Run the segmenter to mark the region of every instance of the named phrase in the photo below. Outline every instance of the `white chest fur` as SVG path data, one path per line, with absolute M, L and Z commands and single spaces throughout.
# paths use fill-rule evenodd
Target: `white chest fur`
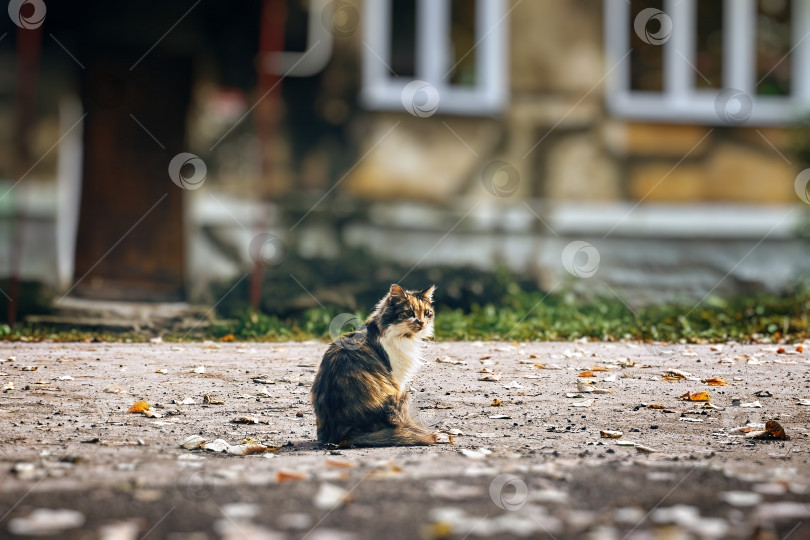
M 424 345 L 422 341 L 418 339 L 409 339 L 390 331 L 383 332 L 380 341 L 388 356 L 392 371 L 392 376 L 395 382 L 399 385 L 401 389 L 414 378 L 416 373 L 423 363 L 422 353 Z

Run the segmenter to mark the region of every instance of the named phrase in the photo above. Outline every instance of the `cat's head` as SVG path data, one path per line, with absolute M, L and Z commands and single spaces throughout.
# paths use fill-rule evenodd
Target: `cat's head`
M 434 314 L 433 301 L 433 296 L 436 286 L 432 285 L 423 291 L 408 291 L 396 284 L 392 284 L 387 295 L 379 302 L 373 315 L 378 321 L 383 331 L 407 338 L 427 338 L 433 335 Z

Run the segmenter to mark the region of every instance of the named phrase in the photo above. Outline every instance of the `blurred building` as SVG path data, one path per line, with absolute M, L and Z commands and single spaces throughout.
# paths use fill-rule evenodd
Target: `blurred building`
M 808 200 L 804 171 L 810 162 L 810 0 L 364 0 L 256 0 L 235 6 L 207 0 L 142 3 L 112 12 L 101 2 L 39 2 L 48 9 L 40 21 L 31 0 L 0 25 L 0 251 L 0 276 L 47 283 L 61 295 L 144 300 L 205 299 L 212 280 L 246 278 L 255 264 L 272 266 L 288 251 L 338 262 L 344 249 L 362 246 L 378 257 L 415 265 L 452 264 L 493 268 L 501 264 L 534 276 L 543 289 L 574 287 L 648 300 L 789 286 L 808 270 L 801 231 Z

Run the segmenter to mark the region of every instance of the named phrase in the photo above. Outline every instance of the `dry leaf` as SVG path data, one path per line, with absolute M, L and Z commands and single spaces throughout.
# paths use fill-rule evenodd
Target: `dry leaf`
M 38 370 L 38 366 L 24 366 L 20 368 L 23 371 L 36 371 Z
M 764 431 L 760 431 L 752 432 L 745 436 L 751 438 L 765 440 L 790 440 L 790 438 L 785 432 L 781 425 L 776 420 L 770 420 L 766 422 Z
M 207 441 L 199 435 L 191 435 L 182 441 L 180 447 L 190 450 L 196 449 L 201 447 Z
M 619 431 L 600 430 L 600 437 L 603 438 L 619 438 L 623 436 L 623 432 Z
M 725 380 L 719 377 L 713 377 L 711 378 L 703 379 L 700 381 L 711 386 L 724 386 L 728 384 L 729 383 Z
M 537 369 L 544 369 L 546 368 L 545 364 L 539 363 L 532 363 L 533 367 Z
M 205 394 L 203 397 L 203 402 L 204 404 L 215 405 L 223 405 L 224 401 L 220 398 L 211 395 Z
M 205 366 L 204 365 L 200 365 L 192 370 L 192 373 L 199 374 L 204 374 L 206 370 Z
M 635 448 L 637 452 L 646 453 L 654 453 L 658 452 L 658 450 L 639 444 L 635 444 Z
M 355 468 L 355 464 L 351 462 L 343 460 L 340 460 L 332 458 L 327 458 L 325 463 L 327 467 L 332 468 L 344 469 L 348 469 Z
M 497 414 L 495 415 L 490 415 L 489 418 L 492 419 L 511 419 L 511 416 L 504 414 Z
M 501 406 L 502 404 L 502 402 L 496 398 L 491 402 L 491 406 L 495 407 L 497 406 Z
M 502 376 L 501 372 L 497 374 L 489 374 L 482 376 L 478 378 L 479 381 L 494 382 L 499 382 Z
M 241 444 L 237 445 L 229 446 L 227 450 L 228 454 L 239 455 L 250 455 L 263 454 L 269 451 L 270 449 L 264 445 L 258 444 Z
M 290 481 L 303 481 L 308 479 L 308 475 L 302 472 L 286 470 L 279 470 L 276 474 L 276 481 L 279 483 Z
M 679 397 L 680 400 L 698 402 L 710 401 L 710 395 L 706 392 L 697 392 L 693 393 L 687 392 Z
M 231 421 L 232 423 L 245 424 L 258 424 L 259 422 L 258 418 L 247 416 L 239 416 Z
M 135 402 L 129 410 L 130 413 L 143 413 L 151 408 L 149 404 L 145 401 L 140 400 Z
M 650 409 L 662 409 L 666 408 L 662 405 L 658 404 L 647 404 L 646 407 Z
M 126 393 L 126 391 L 121 388 L 117 386 L 110 386 L 104 389 L 105 394 L 106 393 Z
M 578 374 L 578 377 L 595 377 L 595 374 L 592 372 L 594 371 L 583 371 Z
M 595 366 L 591 368 L 591 371 L 596 372 L 603 372 L 608 371 L 608 368 L 601 366 Z
M 689 373 L 681 370 L 670 368 L 665 370 L 663 376 L 663 380 L 674 381 L 688 379 L 692 375 Z

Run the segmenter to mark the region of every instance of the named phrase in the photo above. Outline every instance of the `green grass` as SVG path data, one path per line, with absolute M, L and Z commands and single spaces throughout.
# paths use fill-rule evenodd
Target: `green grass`
M 515 287 L 509 287 L 497 302 L 472 305 L 466 309 L 439 306 L 435 332 L 437 340 L 502 340 L 529 341 L 572 340 L 583 338 L 605 340 L 631 339 L 664 341 L 719 342 L 734 340 L 743 342 L 770 341 L 798 342 L 810 336 L 810 287 L 779 295 L 758 294 L 725 299 L 711 297 L 699 305 L 689 304 L 664 304 L 632 309 L 617 299 L 603 297 L 580 299 L 565 293 L 546 295 L 539 291 L 525 291 Z M 167 341 L 195 341 L 203 339 L 245 341 L 330 340 L 329 324 L 341 311 L 337 308 L 311 309 L 286 317 L 245 311 L 239 317 L 221 322 L 203 331 L 188 336 L 168 334 L 163 336 Z M 28 326 L 12 329 L 0 324 L 0 339 L 12 341 L 146 341 L 151 335 L 130 333 L 122 334 L 89 332 L 80 330 L 59 330 Z M 356 316 L 362 320 L 367 314 L 356 311 Z

